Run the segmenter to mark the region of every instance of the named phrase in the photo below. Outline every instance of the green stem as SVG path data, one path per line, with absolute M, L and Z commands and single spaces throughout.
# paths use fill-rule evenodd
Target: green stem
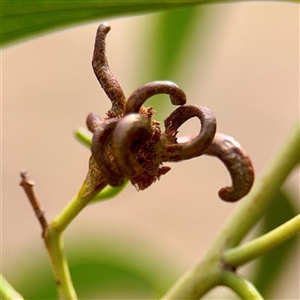
M 11 285 L 3 276 L 4 275 L 0 274 L 0 298 L 4 300 L 20 300 L 24 299 Z
M 199 261 L 177 281 L 162 299 L 166 300 L 171 299 L 198 299 L 205 294 L 208 290 L 221 283 L 223 269 L 225 264 L 222 265 L 222 255 L 226 249 L 236 246 L 261 217 L 271 202 L 273 197 L 276 193 L 294 167 L 299 163 L 299 148 L 300 140 L 299 123 L 292 132 L 287 139 L 285 143 L 266 169 L 263 175 L 256 182 L 249 194 L 245 197 L 226 223 L 210 247 Z
M 228 287 L 238 295 L 241 299 L 246 300 L 259 300 L 264 299 L 261 295 L 257 290 L 254 285 L 245 278 L 235 273 L 228 271 L 224 271 L 222 275 L 221 284 Z
M 292 170 L 299 162 L 300 136 L 300 131 L 299 122 L 297 124 L 281 148 L 269 164 L 260 178 L 256 182 L 249 194 L 243 199 L 224 227 L 222 234 L 230 234 L 231 238 L 227 246 L 235 246 L 239 243 L 262 216 L 272 201 L 274 197 Z
M 62 234 L 63 232 L 72 221 L 106 185 L 106 181 L 102 178 L 101 174 L 98 174 L 93 168 L 89 168 L 88 176 L 79 192 L 54 220 L 50 223 L 45 232 L 44 239 L 51 261 L 60 300 L 61 299 L 67 299 L 72 300 L 77 298 L 76 292 L 73 286 L 65 253 Z
M 300 215 L 298 215 L 293 218 L 282 225 L 258 238 L 257 238 L 246 244 L 235 248 L 229 249 L 225 251 L 223 257 L 223 261 L 228 265 L 235 266 L 239 266 L 244 264 L 259 256 L 260 256 L 278 246 L 294 236 L 300 233 Z
M 52 267 L 55 279 L 56 286 L 58 291 L 59 299 L 69 300 L 73 300 L 78 299 L 72 282 L 65 253 L 62 232 L 59 232 L 49 226 L 47 233 L 45 237 L 45 244 L 51 259 Z
M 84 197 L 80 196 L 82 195 L 81 191 L 74 197 L 60 213 L 58 216 L 53 219 L 50 225 L 50 227 L 54 228 L 59 232 L 60 232 L 64 231 L 67 227 L 74 219 L 89 203 L 106 185 L 104 182 L 101 188 L 96 190 L 95 192 L 91 193 Z

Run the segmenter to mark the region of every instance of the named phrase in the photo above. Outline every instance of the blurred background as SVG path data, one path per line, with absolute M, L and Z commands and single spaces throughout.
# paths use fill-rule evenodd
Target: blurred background
M 110 67 L 127 96 L 144 83 L 156 80 L 171 80 L 184 90 L 189 104 L 203 104 L 210 108 L 217 118 L 218 131 L 231 135 L 240 143 L 251 157 L 258 178 L 266 164 L 276 152 L 299 118 L 299 5 L 278 2 L 252 3 L 207 5 L 169 12 L 102 20 L 36 37 L 2 50 L 2 215 L 1 230 L 2 272 L 20 291 L 25 290 L 24 277 L 37 282 L 35 289 L 43 288 L 41 270 L 50 271 L 50 265 L 41 237 L 41 230 L 23 191 L 19 186 L 21 169 L 26 169 L 36 183 L 35 189 L 49 221 L 55 217 L 77 192 L 85 178 L 90 151 L 75 140 L 74 132 L 77 127 L 85 126 L 85 118 L 92 110 L 103 116 L 111 105 L 92 72 L 91 61 L 97 26 L 103 21 L 108 21 L 112 28 L 107 37 L 107 54 Z M 188 270 L 209 244 L 227 218 L 238 204 L 228 204 L 218 199 L 217 191 L 230 183 L 230 178 L 222 163 L 211 157 L 201 157 L 189 161 L 167 164 L 173 169 L 145 191 L 139 192 L 129 184 L 117 198 L 89 206 L 78 216 L 65 233 L 66 249 L 75 264 L 94 255 L 115 262 L 123 255 L 135 263 L 134 268 L 146 269 L 155 266 L 153 276 L 158 280 L 158 273 L 165 274 L 165 286 L 169 286 L 183 271 Z M 268 292 L 268 299 L 299 299 L 299 247 L 291 252 L 273 286 Z M 167 97 L 154 97 L 148 104 L 159 110 L 155 118 L 162 122 L 173 109 Z M 299 172 L 295 170 L 283 187 L 299 209 Z M 180 134 L 197 133 L 199 124 L 191 120 L 181 128 Z M 218 289 L 206 297 L 214 299 L 233 297 L 231 293 Z M 106 294 L 99 296 L 97 289 L 89 297 L 126 297 L 126 295 Z M 240 273 L 251 274 L 253 263 Z M 142 299 L 143 291 L 135 297 Z M 91 266 L 97 262 L 86 262 Z M 101 260 L 102 267 L 106 260 Z

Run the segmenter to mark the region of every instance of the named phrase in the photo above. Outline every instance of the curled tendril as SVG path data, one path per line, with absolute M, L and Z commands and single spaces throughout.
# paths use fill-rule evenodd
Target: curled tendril
M 192 140 L 188 142 L 184 143 L 179 143 L 167 145 L 165 149 L 168 161 L 175 161 L 188 159 L 202 155 L 212 142 L 216 131 L 216 120 L 213 114 L 207 107 L 203 106 L 186 105 L 178 108 L 165 120 L 165 124 L 166 132 L 173 132 L 177 133 L 177 129 L 185 122 L 189 119 L 195 117 L 199 118 L 201 122 L 201 129 L 198 136 Z
M 105 39 L 107 34 L 111 28 L 107 23 L 99 25 L 96 35 L 94 51 L 92 62 L 92 66 L 95 74 L 101 86 L 111 101 L 112 105 L 111 112 L 114 116 L 120 116 L 123 112 L 126 100 L 125 96 L 122 89 L 117 80 L 112 73 L 109 68 L 107 59 L 105 53 Z
M 236 140 L 230 136 L 220 133 L 216 133 L 213 141 L 209 147 L 203 154 L 216 157 L 221 160 L 226 167 L 230 174 L 232 182 L 232 185 L 229 187 L 225 187 L 219 190 L 219 197 L 223 200 L 227 202 L 236 202 L 247 194 L 250 190 L 253 184 L 254 180 L 254 172 L 253 167 L 251 161 L 249 157 Z M 186 136 L 179 139 L 180 142 L 188 142 L 194 139 L 192 136 Z
M 216 133 L 216 118 L 206 106 L 186 105 L 186 97 L 183 91 L 174 83 L 167 81 L 159 81 L 148 83 L 139 87 L 127 100 L 117 80 L 110 71 L 105 53 L 105 38 L 110 29 L 109 24 L 101 24 L 97 31 L 92 65 L 97 78 L 112 104 L 111 110 L 107 113 L 107 117 L 103 120 L 95 113 L 88 114 L 87 125 L 93 136 L 91 150 L 94 160 L 108 183 L 113 186 L 119 186 L 123 184 L 125 178 L 129 178 L 138 189 L 145 189 L 171 169 L 166 166 L 162 166 L 162 162 L 184 160 L 193 158 L 205 154 L 219 158 L 226 166 L 231 176 L 233 186 L 222 188 L 219 192 L 219 197 L 225 201 L 232 202 L 236 201 L 248 193 L 253 183 L 254 177 L 253 167 L 249 158 L 237 142 L 227 135 Z M 180 105 L 164 120 L 165 132 L 161 132 L 159 122 L 152 121 L 153 109 L 143 107 L 144 103 L 151 97 L 158 94 L 168 94 L 173 105 Z M 185 122 L 194 117 L 199 118 L 201 125 L 199 133 L 196 137 L 176 138 L 179 129 Z
M 128 99 L 125 106 L 125 114 L 132 113 L 139 113 L 139 111 L 142 106 L 146 101 L 146 100 L 155 95 L 162 94 L 169 94 L 172 105 L 182 105 L 186 103 L 186 97 L 183 91 L 175 84 L 171 82 L 167 81 L 158 81 L 154 82 L 148 83 L 138 88 Z
M 241 147 L 239 143 L 230 136 L 221 133 L 217 133 L 212 143 L 205 153 L 208 155 L 215 156 L 221 160 L 224 164 L 228 170 L 230 174 L 232 182 L 232 186 L 223 188 L 219 192 L 219 197 L 225 201 L 230 202 L 234 202 L 240 199 L 246 195 L 250 190 L 253 184 L 254 178 L 254 172 L 253 167 L 251 161 L 249 157 Z

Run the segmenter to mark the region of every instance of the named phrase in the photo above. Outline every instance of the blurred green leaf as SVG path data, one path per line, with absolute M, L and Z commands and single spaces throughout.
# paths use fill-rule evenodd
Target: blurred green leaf
M 131 15 L 143 13 L 153 12 L 195 5 L 207 2 L 202 0 L 187 1 L 165 0 L 164 1 L 158 0 L 154 1 L 146 0 L 127 1 L 123 0 L 116 1 L 104 0 L 82 1 L 68 0 L 70 1 L 44 0 L 37 0 L 33 1 L 27 0 L 1 0 L 1 45 L 7 44 L 20 39 L 40 33 L 44 31 L 50 30 L 94 20 L 116 16 L 127 15 Z
M 265 298 L 267 295 L 275 281 L 280 275 L 285 266 L 284 265 L 290 254 L 294 252 L 297 246 L 299 251 L 299 242 L 297 242 L 298 237 L 295 237 L 263 256 L 258 260 L 256 265 L 253 283 Z M 273 229 L 294 217 L 298 213 L 290 197 L 284 191 L 279 191 L 268 210 L 262 221 L 262 234 L 268 232 Z
M 26 37 L 31 36 L 44 31 L 51 30 L 67 26 L 86 22 L 103 18 L 108 18 L 116 16 L 129 15 L 161 11 L 164 10 L 190 6 L 209 2 L 204 0 L 162 0 L 117 0 L 119 1 L 103 0 L 79 1 L 71 0 L 67 1 L 47 0 L 1 0 L 1 45 L 7 44 Z M 208 3 L 221 3 L 232 2 L 227 0 L 213 0 Z
M 176 274 L 172 266 L 171 270 L 160 262 L 154 262 L 150 255 L 150 249 L 146 253 L 126 240 L 125 244 L 108 239 L 99 241 L 83 239 L 79 237 L 76 241 L 68 245 L 69 250 L 67 253 L 72 279 L 78 295 L 79 299 L 153 299 L 162 296 L 171 285 L 175 279 Z M 57 299 L 57 293 L 54 280 L 50 266 L 45 258 L 41 262 L 37 256 L 32 260 L 30 265 L 26 260 L 26 266 L 21 266 L 22 274 L 17 281 L 15 279 L 15 285 L 25 299 L 35 300 L 50 299 Z
M 184 62 L 183 56 L 184 57 L 186 46 L 190 44 L 189 42 L 192 38 L 193 29 L 198 19 L 202 18 L 206 11 L 207 10 L 193 7 L 189 8 L 160 13 L 151 27 L 151 31 L 148 36 L 148 40 L 150 40 L 148 50 L 152 44 L 153 50 L 148 51 L 150 58 L 147 60 L 151 62 L 151 64 L 148 69 L 147 75 L 151 78 L 163 79 L 173 77 L 178 68 L 178 64 Z

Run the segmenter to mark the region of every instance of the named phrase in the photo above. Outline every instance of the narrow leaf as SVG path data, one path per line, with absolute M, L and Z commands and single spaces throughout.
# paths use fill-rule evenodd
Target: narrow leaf
M 125 0 L 110 1 L 112 0 L 97 0 L 83 1 L 71 0 L 67 1 L 47 0 L 2 0 L 0 8 L 1 10 L 1 36 L 0 45 L 8 44 L 37 34 L 42 32 L 90 21 L 119 16 L 130 15 L 160 11 L 177 8 L 193 6 L 200 4 L 211 3 L 220 3 L 233 2 L 226 0 L 214 0 L 210 1 L 200 0 L 132 0 L 129 1 Z M 299 2 L 297 1 L 289 1 L 292 2 Z
M 2 29 L 1 36 L 1 45 L 7 44 L 26 37 L 34 35 L 46 31 L 86 22 L 103 18 L 125 15 L 130 15 L 153 12 L 195 5 L 206 2 L 202 0 L 194 1 L 174 1 L 168 0 L 162 1 L 158 0 L 154 1 L 143 0 L 137 1 L 126 1 L 122 0 L 116 1 L 105 0 L 79 1 L 72 0 L 68 1 L 42 0 L 37 0 L 33 1 L 27 0 L 2 0 L 1 7 L 1 25 Z

